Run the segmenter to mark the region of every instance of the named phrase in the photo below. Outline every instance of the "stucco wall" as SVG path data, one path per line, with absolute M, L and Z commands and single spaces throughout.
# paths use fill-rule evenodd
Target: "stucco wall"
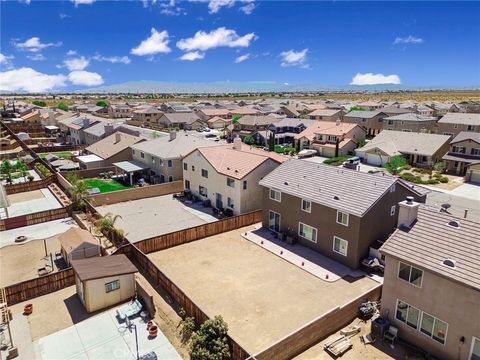
M 126 274 L 128 275 L 123 275 L 92 280 L 84 282 L 85 294 L 85 305 L 87 312 L 91 312 L 102 309 L 133 298 L 135 294 L 135 278 L 134 274 Z M 116 290 L 107 293 L 105 290 L 105 284 L 119 279 L 120 283 L 120 288 Z

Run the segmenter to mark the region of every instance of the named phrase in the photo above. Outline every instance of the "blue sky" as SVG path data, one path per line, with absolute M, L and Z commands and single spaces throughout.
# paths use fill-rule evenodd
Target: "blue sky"
M 480 85 L 480 2 L 363 2 L 215 0 L 175 1 L 123 1 L 119 2 L 84 0 L 58 1 L 1 1 L 0 90 L 19 91 L 65 91 L 132 81 L 147 80 L 178 82 L 249 81 L 273 81 L 292 84 L 316 83 L 330 85 L 399 83 L 406 86 L 438 86 L 459 87 Z

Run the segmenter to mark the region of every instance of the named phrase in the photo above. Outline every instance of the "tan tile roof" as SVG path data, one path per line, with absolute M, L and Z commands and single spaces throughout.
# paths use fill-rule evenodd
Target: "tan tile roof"
M 384 253 L 453 280 L 480 290 L 480 223 L 462 218 L 457 218 L 431 207 L 420 205 L 418 212 L 417 220 L 410 229 L 397 229 L 380 249 Z M 452 259 L 455 263 L 454 269 L 443 264 L 445 259 Z M 459 228 L 448 225 L 451 220 L 459 222 Z
M 103 159 L 107 159 L 120 152 L 139 142 L 144 140 L 144 138 L 139 136 L 135 136 L 118 131 L 113 134 L 91 145 L 86 148 L 87 151 L 100 157 Z M 117 136 L 120 136 L 120 141 L 117 141 Z
M 333 116 L 341 112 L 342 112 L 342 110 L 334 109 L 318 109 L 311 112 L 307 115 L 310 116 Z
M 197 148 L 198 150 L 215 169 L 218 173 L 237 179 L 241 179 L 257 168 L 259 166 L 269 159 L 281 164 L 289 158 L 283 155 L 258 149 L 244 144 L 242 144 L 241 150 L 234 149 L 232 144 L 227 144 L 229 145 Z
M 95 238 L 89 231 L 77 227 L 73 227 L 68 230 L 59 236 L 58 239 L 60 243 L 62 248 L 69 253 L 70 252 L 79 246 L 84 243 L 88 243 L 93 244 L 100 246 L 99 242 Z
M 230 110 L 226 109 L 208 108 L 203 108 L 198 111 L 200 111 L 204 114 L 208 116 L 225 116 L 229 114 L 230 114 Z
M 342 122 L 338 123 L 325 121 L 317 121 L 299 134 L 295 136 L 295 139 L 300 139 L 304 137 L 311 141 L 312 141 L 316 134 L 321 134 L 337 136 L 341 136 L 347 134 L 359 125 L 355 124 Z
M 215 116 L 211 118 L 206 122 L 211 123 L 213 123 L 219 121 L 227 123 L 231 122 L 231 120 L 222 118 L 218 116 Z

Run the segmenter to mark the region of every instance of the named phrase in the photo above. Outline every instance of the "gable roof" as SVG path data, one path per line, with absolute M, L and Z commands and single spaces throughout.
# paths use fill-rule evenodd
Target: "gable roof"
M 362 216 L 390 189 L 392 185 L 398 183 L 397 178 L 389 175 L 382 175 L 370 174 L 342 168 L 295 159 L 291 159 L 278 167 L 266 176 L 259 184 L 266 187 L 275 189 L 299 198 L 306 199 L 325 206 L 336 209 L 358 216 Z
M 420 267 L 437 274 L 476 289 L 480 289 L 480 223 L 465 219 L 455 217 L 431 207 L 419 205 L 417 220 L 410 229 L 399 228 L 395 231 L 380 249 L 381 252 Z M 455 264 L 454 269 L 443 264 L 443 260 L 452 259 Z M 452 219 L 460 224 L 458 228 L 447 225 Z
M 238 121 L 239 124 L 249 126 L 253 126 L 257 125 L 258 126 L 267 125 L 278 122 L 279 120 L 278 118 L 271 115 L 246 115 L 241 117 Z
M 166 117 L 165 118 L 172 123 L 178 123 L 191 124 L 200 119 L 195 113 L 191 112 L 187 113 L 188 112 L 180 112 L 178 113 L 163 113 L 162 118 Z
M 400 121 L 421 122 L 435 121 L 438 119 L 435 117 L 422 115 L 414 113 L 402 113 L 404 114 L 400 114 L 393 116 L 388 117 L 383 120 L 387 120 Z
M 454 144 L 460 142 L 466 141 L 467 140 L 471 140 L 477 143 L 478 144 L 480 144 L 480 133 L 474 132 L 461 131 L 450 143 L 450 144 Z
M 81 281 L 91 280 L 115 276 L 130 274 L 138 272 L 138 270 L 128 258 L 123 253 L 118 255 L 114 255 L 98 257 L 94 257 L 86 259 L 72 260 L 71 263 L 75 272 L 79 277 Z
M 312 112 L 308 113 L 308 116 L 333 116 L 338 114 L 339 113 L 343 112 L 343 110 L 335 109 L 317 109 Z
M 311 125 L 309 126 L 299 134 L 295 135 L 295 139 L 300 139 L 304 137 L 312 141 L 316 134 L 324 134 L 329 135 L 340 136 L 344 135 L 348 133 L 356 127 L 365 131 L 365 130 L 357 124 L 341 122 L 340 123 L 324 121 L 316 121 Z
M 107 159 L 120 152 L 139 142 L 144 140 L 144 138 L 140 136 L 136 136 L 129 134 L 117 131 L 101 140 L 96 142 L 85 149 L 85 150 L 102 158 L 103 159 Z M 119 137 L 120 141 L 116 141 Z
M 454 113 L 448 112 L 438 121 L 438 123 L 453 124 L 458 124 L 469 125 L 480 126 L 480 114 L 474 113 Z
M 62 248 L 69 253 L 74 250 L 79 246 L 85 243 L 93 244 L 99 246 L 100 246 L 99 242 L 95 238 L 89 231 L 77 227 L 73 227 L 68 230 L 59 236 L 58 239 L 60 243 Z
M 375 110 L 371 111 L 363 110 L 353 110 L 355 111 L 350 111 L 350 112 L 344 115 L 344 117 L 351 118 L 364 118 L 369 119 L 374 117 L 378 115 L 384 113 L 380 110 Z

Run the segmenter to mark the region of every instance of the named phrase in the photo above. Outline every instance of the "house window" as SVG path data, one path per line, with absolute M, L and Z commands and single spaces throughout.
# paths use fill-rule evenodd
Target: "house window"
M 244 180 L 243 183 L 243 190 L 246 190 L 247 188 L 247 180 Z
M 388 120 L 388 125 L 393 125 L 393 120 Z
M 202 177 L 207 178 L 208 178 L 208 170 L 202 169 L 201 172 Z
M 183 163 L 183 168 L 186 172 L 188 169 L 188 164 L 187 163 Z
M 392 205 L 390 211 L 390 216 L 391 216 L 395 215 L 396 209 L 396 205 Z
M 140 154 L 142 159 L 143 157 L 144 159 L 144 153 L 142 152 Z
M 406 132 L 412 132 L 412 130 L 410 129 L 404 129 L 401 131 Z
M 471 155 L 480 155 L 480 148 L 472 148 L 471 151 Z
M 474 131 L 475 127 L 474 125 L 468 125 L 467 127 L 467 131 Z
M 448 324 L 445 322 L 427 313 L 422 312 L 422 316 L 420 326 L 420 332 L 430 337 L 441 344 L 445 344 L 446 337 L 448 329 Z
M 273 200 L 278 201 L 276 202 L 281 202 L 281 192 L 279 191 L 273 190 L 275 189 L 270 189 L 270 199 Z
M 169 182 L 173 182 L 174 178 L 172 175 L 169 175 Z
M 301 208 L 302 210 L 306 212 L 311 213 L 311 201 L 305 200 L 302 199 Z
M 480 339 L 474 337 L 472 338 L 471 353 L 469 359 L 472 360 L 479 360 L 480 358 Z
M 337 218 L 336 222 L 343 225 L 348 226 L 349 218 L 349 214 L 338 211 L 337 212 Z
M 185 180 L 185 189 L 190 190 L 190 181 L 189 180 Z
M 117 290 L 120 288 L 120 281 L 118 280 L 114 280 L 116 281 L 109 282 L 105 284 L 105 289 L 106 293 Z
M 172 160 L 168 160 L 167 163 L 167 165 L 169 168 L 173 166 L 173 164 Z
M 400 262 L 399 264 L 398 277 L 418 287 L 421 287 L 422 283 L 423 273 L 423 271 L 419 269 L 404 263 Z
M 406 324 L 414 329 L 418 329 L 419 322 L 420 316 L 420 310 L 402 301 L 397 300 L 396 313 L 396 319 Z
M 195 170 L 195 166 L 193 165 L 191 167 L 193 173 Z
M 280 230 L 281 215 L 280 214 L 273 211 L 269 211 L 269 229 L 270 229 L 276 232 L 279 232 Z
M 316 243 L 317 241 L 317 229 L 303 223 L 299 222 L 299 227 L 298 232 L 299 236 L 308 240 Z
M 202 196 L 207 197 L 208 194 L 207 189 L 207 188 L 200 186 L 199 187 L 199 194 Z
M 334 236 L 333 247 L 333 251 L 340 254 L 344 256 L 347 256 L 348 245 L 348 241 L 347 241 L 336 236 Z
M 231 178 L 227 178 L 227 186 L 234 188 L 235 186 L 235 180 Z
M 136 150 L 132 149 L 132 155 L 135 155 L 135 151 Z
M 232 208 L 233 210 L 234 206 L 233 199 L 229 197 L 227 199 L 227 207 Z

